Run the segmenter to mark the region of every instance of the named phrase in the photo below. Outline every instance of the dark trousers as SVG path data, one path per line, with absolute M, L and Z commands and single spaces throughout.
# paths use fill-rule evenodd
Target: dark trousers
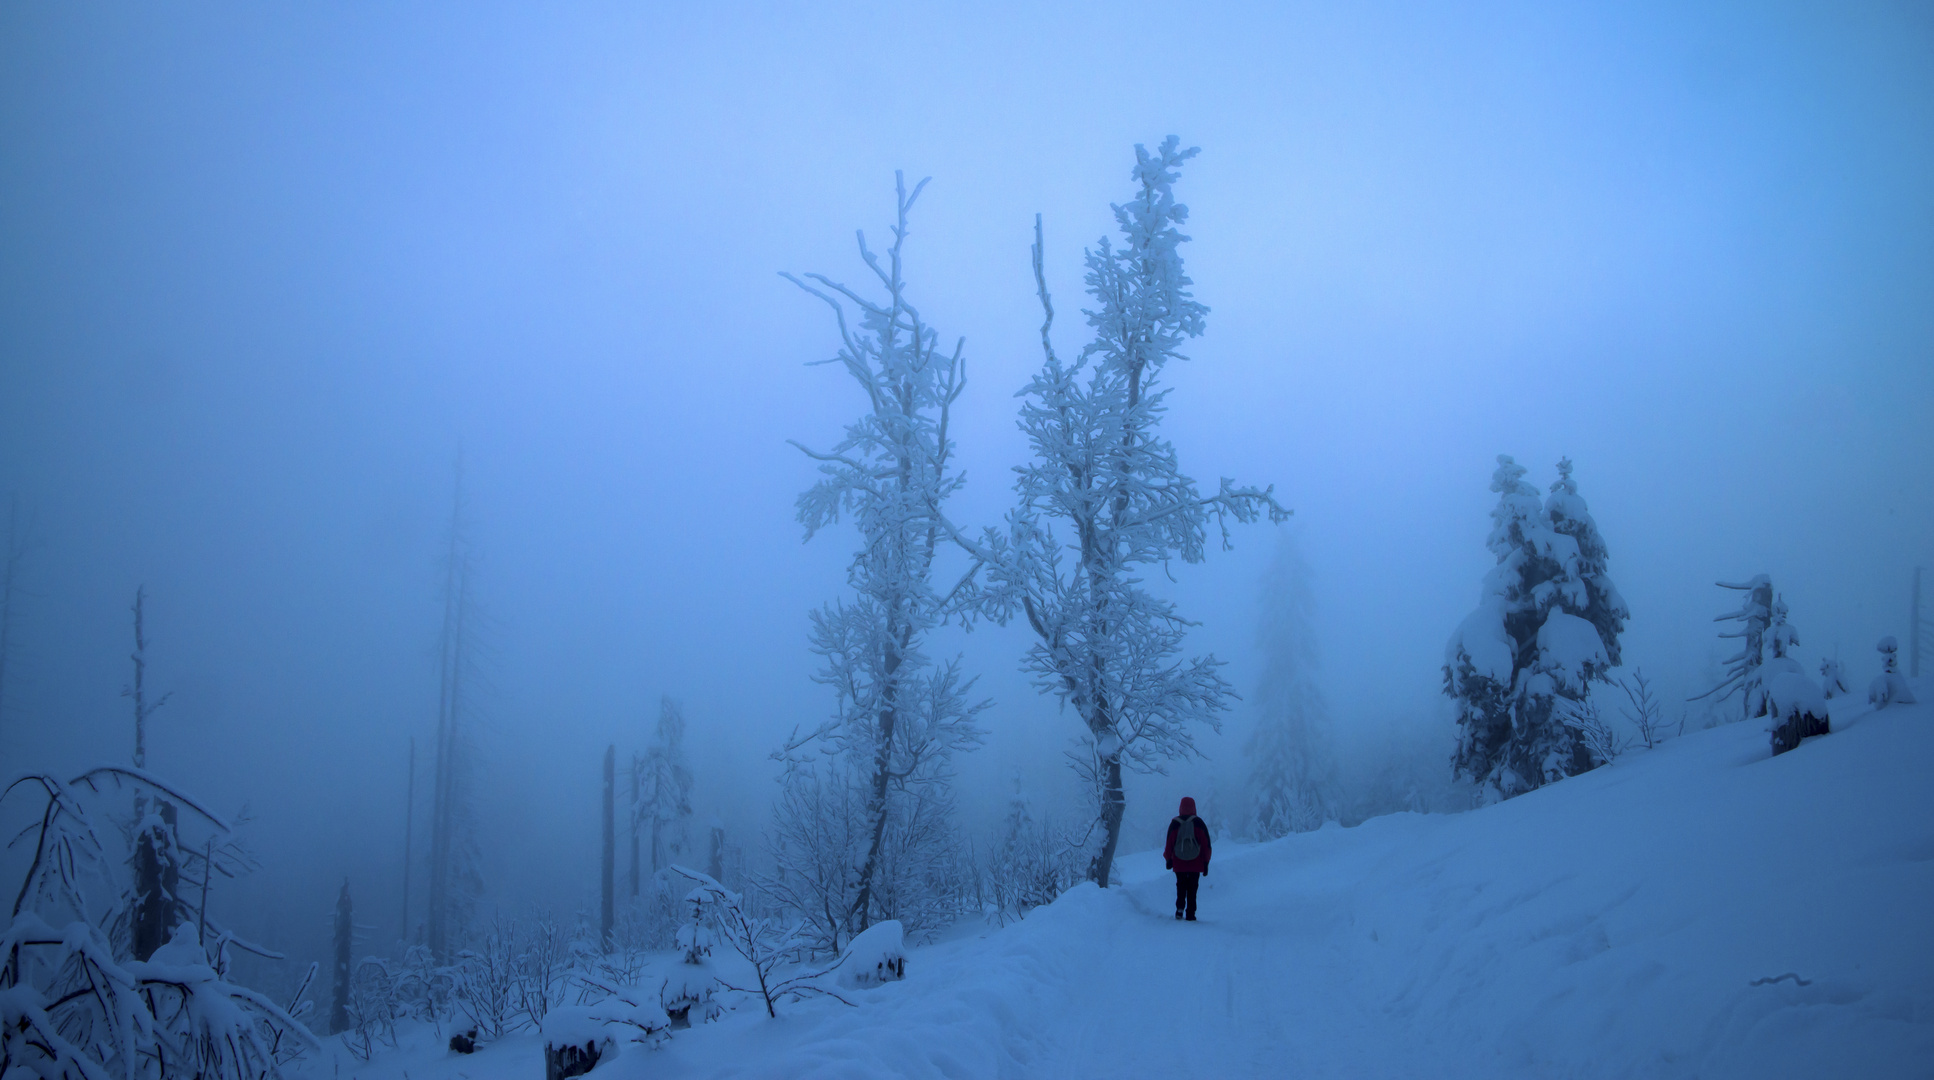
M 1197 910 L 1197 894 L 1201 873 L 1194 871 L 1181 871 L 1176 871 L 1176 911 L 1180 913 L 1184 912 L 1191 917 L 1195 915 Z

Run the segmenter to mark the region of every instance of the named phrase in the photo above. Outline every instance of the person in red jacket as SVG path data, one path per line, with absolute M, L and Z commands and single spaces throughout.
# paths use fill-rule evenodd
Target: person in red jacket
M 1196 921 L 1199 878 L 1207 874 L 1211 855 L 1211 836 L 1206 823 L 1196 816 L 1195 802 L 1190 796 L 1180 799 L 1179 814 L 1168 826 L 1164 855 L 1165 865 L 1176 873 L 1176 920 Z

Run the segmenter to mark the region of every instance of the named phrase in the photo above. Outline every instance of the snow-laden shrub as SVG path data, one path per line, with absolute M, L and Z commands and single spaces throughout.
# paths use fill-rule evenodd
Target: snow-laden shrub
M 1822 676 L 1824 696 L 1829 700 L 1852 693 L 1841 664 L 1837 659 L 1828 658 L 1821 661 L 1820 671 Z
M 697 883 L 689 898 L 704 911 L 717 938 L 741 956 L 752 967 L 757 985 L 741 987 L 720 979 L 718 985 L 731 991 L 759 995 L 770 1017 L 776 1017 L 776 1002 L 817 994 L 845 1000 L 821 984 L 827 971 L 800 967 L 798 958 L 809 950 L 807 931 L 801 923 L 753 915 L 741 895 L 725 888 L 708 875 L 676 865 L 673 871 Z
M 474 948 L 459 952 L 454 989 L 456 1006 L 477 1030 L 480 1041 L 493 1041 L 523 1026 L 528 1020 L 520 1009 L 521 981 L 518 971 L 519 956 L 514 925 L 508 919 L 498 918 L 491 925 Z
M 584 1074 L 617 1056 L 619 1049 L 619 1037 L 598 1014 L 596 1006 L 564 1006 L 548 1011 L 538 1026 L 543 1037 L 546 1080 L 564 1080 Z
M 850 941 L 836 966 L 838 982 L 845 986 L 861 988 L 904 979 L 906 962 L 903 927 L 899 922 L 889 920 L 870 927 Z
M 179 1075 L 208 1080 L 258 1080 L 279 1075 L 282 1064 L 318 1042 L 289 1008 L 228 980 L 230 936 L 217 928 L 206 946 L 200 932 L 210 925 L 204 910 L 191 922 L 177 895 L 165 897 L 168 937 L 143 960 L 134 959 L 132 932 L 112 939 L 101 927 L 127 927 L 148 916 L 127 914 L 149 899 L 124 877 L 134 861 L 118 830 L 103 830 L 96 823 L 109 797 L 133 789 L 140 828 L 129 833 L 178 853 L 175 815 L 153 813 L 160 800 L 189 812 L 210 834 L 203 844 L 203 869 L 230 842 L 231 828 L 188 796 L 144 772 L 107 765 L 67 782 L 45 773 L 28 774 L 10 783 L 0 797 L 38 789 L 46 799 L 37 819 L 18 839 L 32 839 L 32 855 L 0 942 L 0 1076 L 18 1067 L 44 1080 L 158 1080 Z
M 717 1019 L 724 1012 L 714 999 L 717 981 L 709 960 L 717 937 L 708 923 L 713 915 L 706 906 L 717 902 L 706 890 L 693 890 L 687 899 L 690 911 L 688 922 L 679 928 L 677 935 L 680 962 L 672 967 L 661 982 L 659 1001 L 673 1028 L 688 1028 L 693 1020 L 708 1021 Z
M 1767 661 L 1763 684 L 1764 707 L 1773 753 L 1777 755 L 1795 749 L 1803 738 L 1829 733 L 1827 701 L 1819 687 L 1803 673 L 1798 662 L 1789 657 L 1778 657 Z
M 1876 708 L 1884 708 L 1891 704 L 1913 704 L 1917 699 L 1898 669 L 1898 643 L 1892 635 L 1880 639 L 1877 648 L 1882 657 L 1883 671 L 1870 683 L 1869 702 Z

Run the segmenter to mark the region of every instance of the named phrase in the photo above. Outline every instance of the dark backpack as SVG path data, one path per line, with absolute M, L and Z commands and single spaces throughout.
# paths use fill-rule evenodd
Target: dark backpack
M 1195 826 L 1198 819 L 1191 815 L 1190 817 L 1177 817 L 1177 830 L 1173 851 L 1175 861 L 1189 861 L 1197 858 L 1200 853 L 1200 845 L 1197 840 Z

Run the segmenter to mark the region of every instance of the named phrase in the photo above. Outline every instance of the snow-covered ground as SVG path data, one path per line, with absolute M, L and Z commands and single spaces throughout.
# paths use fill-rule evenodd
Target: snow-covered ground
M 912 951 L 906 981 L 856 993 L 853 1009 L 825 1000 L 795 1004 L 774 1021 L 748 1005 L 653 1052 L 635 1048 L 595 1072 L 608 1080 L 653 1077 L 1934 1077 L 1934 707 L 1922 704 L 1836 718 L 1836 732 L 1773 760 L 1759 724 L 1735 724 L 1689 736 L 1492 808 L 1451 816 L 1397 815 L 1258 845 L 1224 844 L 1203 887 L 1201 923 L 1172 921 L 1172 880 L 1153 851 L 1126 859 L 1120 889 L 1078 888 L 1018 924 Z M 514 1036 L 469 1057 L 448 1056 L 428 1036 L 365 1066 L 346 1057 L 309 1063 L 311 1075 L 420 1080 L 536 1080 L 544 1069 L 535 1035 Z

